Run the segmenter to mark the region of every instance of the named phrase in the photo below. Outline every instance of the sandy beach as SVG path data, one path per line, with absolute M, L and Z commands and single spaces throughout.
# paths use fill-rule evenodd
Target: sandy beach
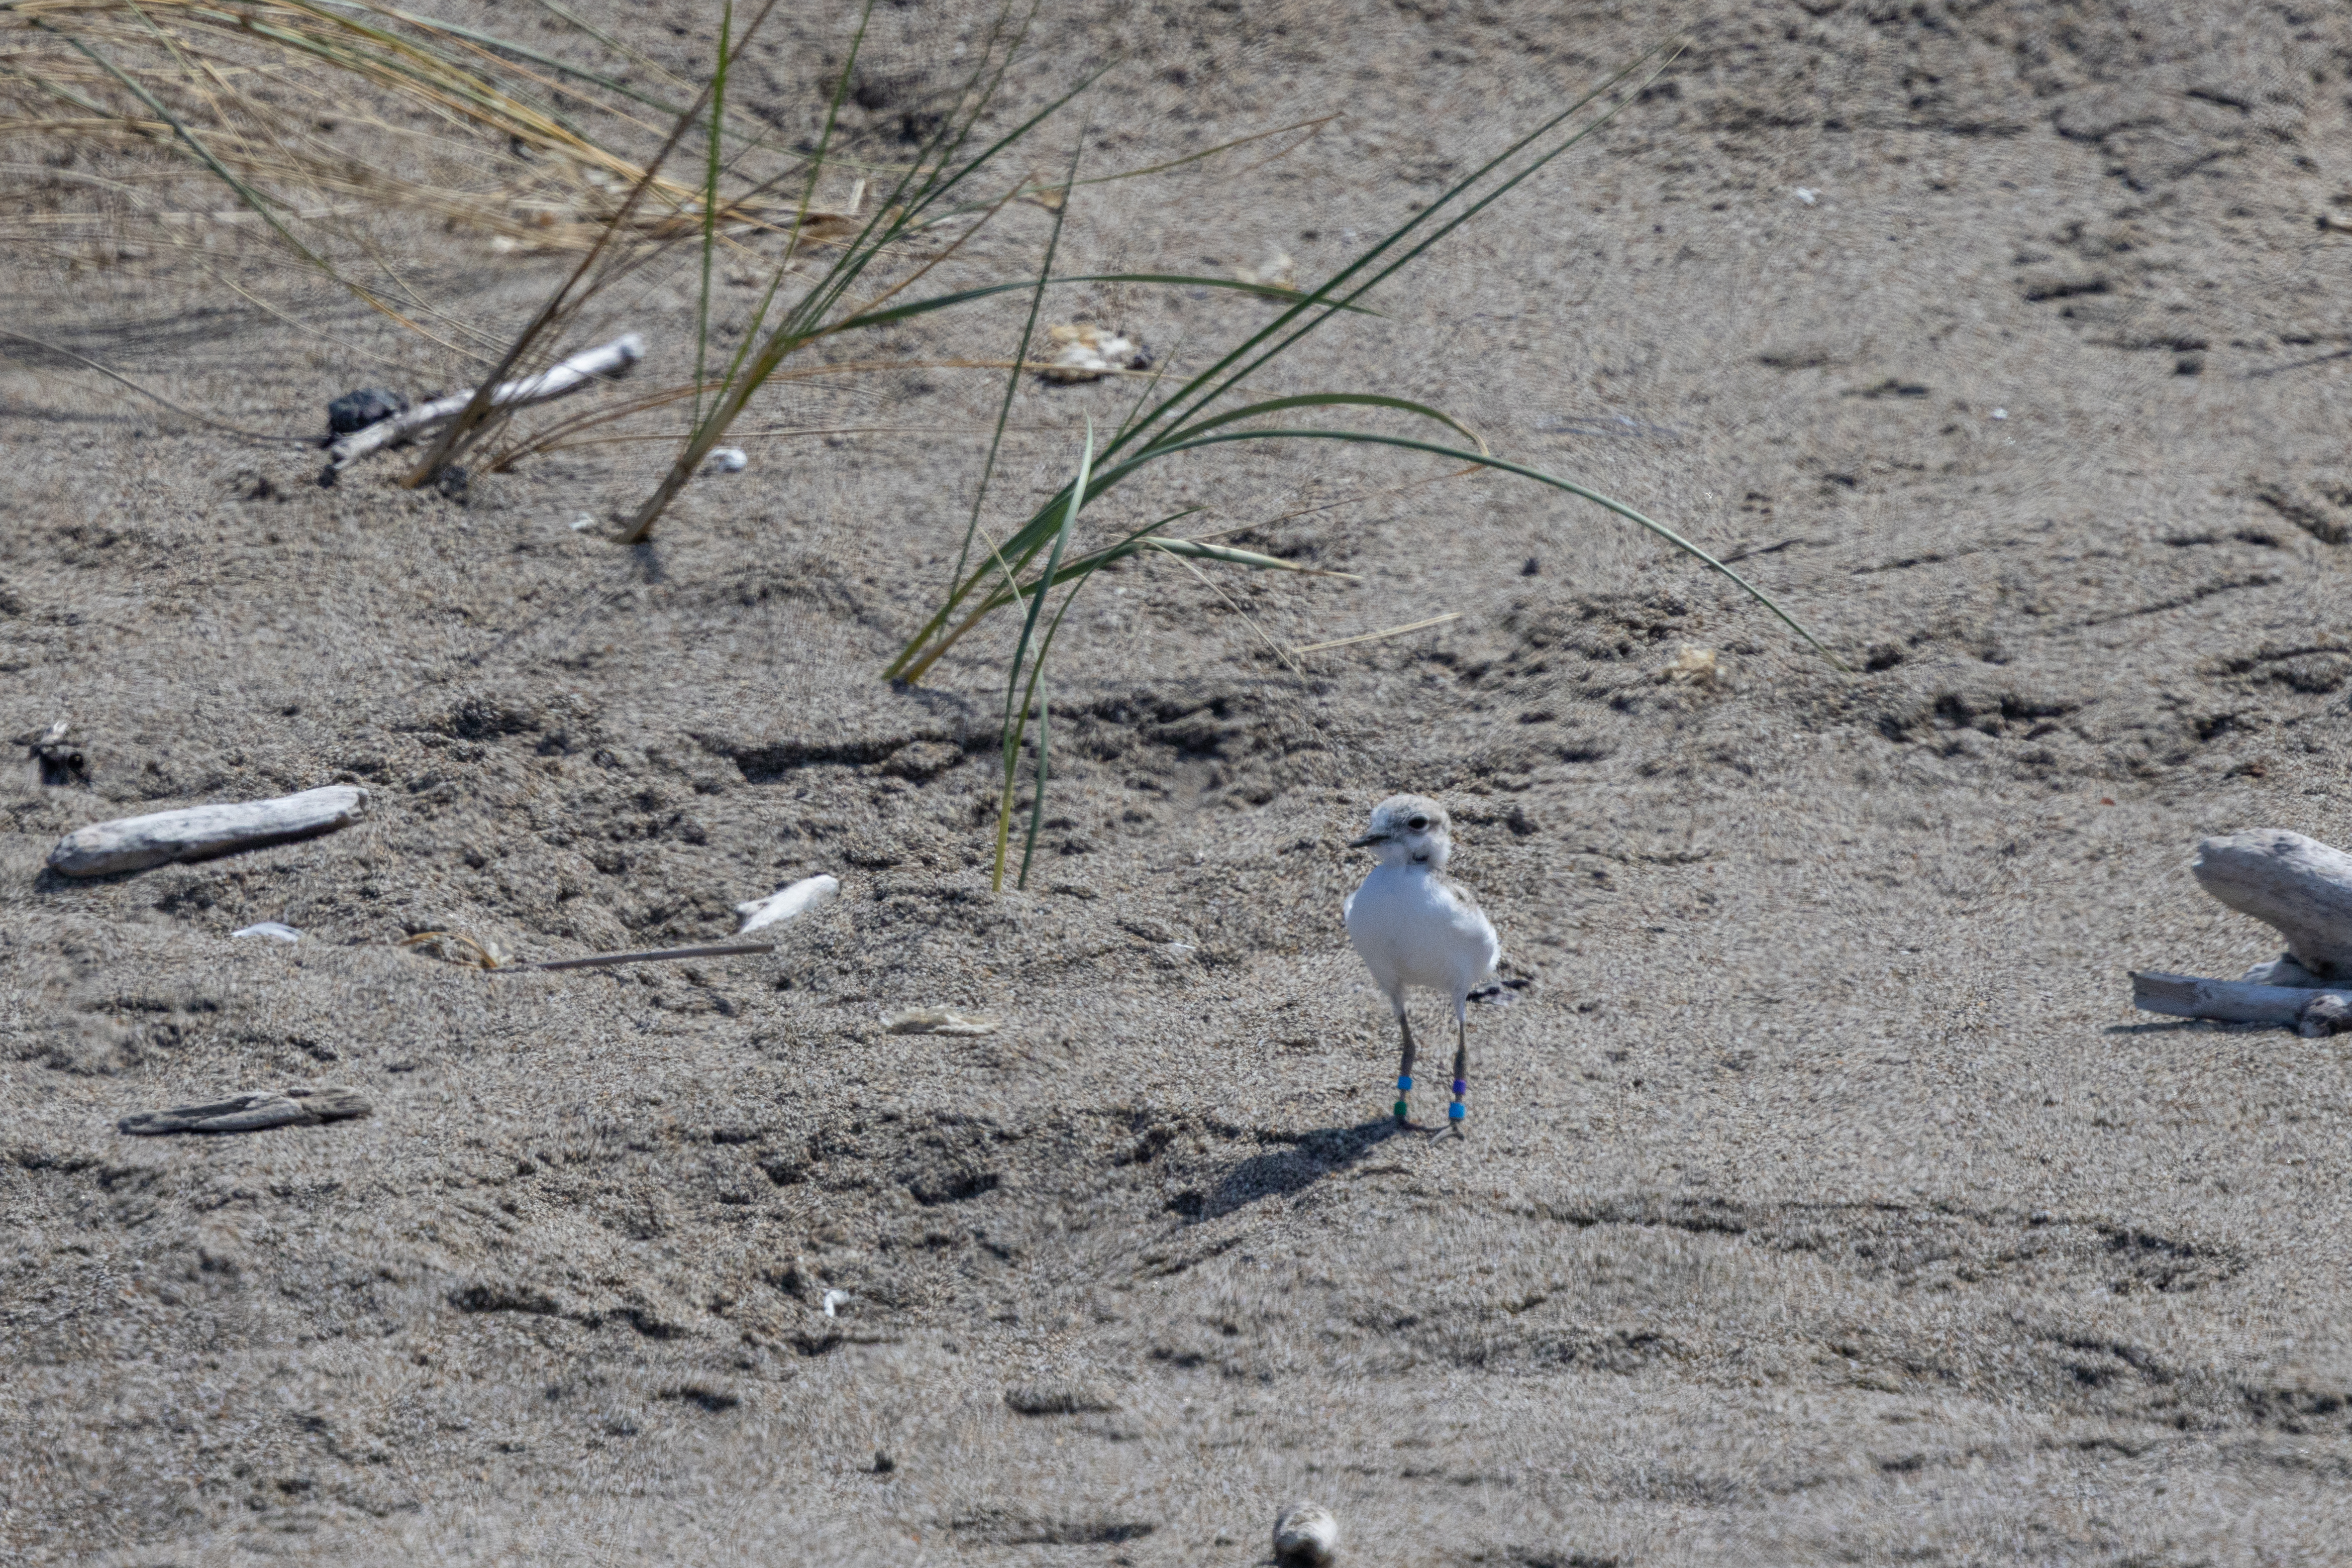
M 1509 476 L 1362 447 L 1231 446 L 1116 493 L 1087 527 L 1120 533 L 1187 507 L 1183 528 L 1344 577 L 1121 562 L 1087 586 L 1053 653 L 1053 783 L 1026 890 L 990 891 L 1009 620 L 968 639 L 914 687 L 881 674 L 947 590 L 1003 374 L 914 368 L 780 386 L 745 425 L 746 468 L 697 478 L 644 547 L 613 539 L 670 449 L 586 445 L 475 477 L 463 497 L 399 487 L 396 455 L 319 487 L 317 450 L 241 440 L 125 392 L 63 349 L 246 428 L 316 435 L 340 392 L 463 387 L 474 362 L 320 285 L 274 316 L 164 245 L 96 268 L 26 249 L 0 279 L 0 736 L 69 719 L 87 768 L 49 785 L 20 754 L 0 773 L 0 1557 L 30 1563 L 1257 1564 L 1286 1504 L 1329 1507 L 1347 1567 L 1645 1568 L 1654 1564 L 2315 1564 L 2352 1551 L 2352 1202 L 2343 1179 L 2352 1040 L 2134 1012 L 2129 970 L 2234 977 L 2279 946 L 2190 878 L 2200 837 L 2274 826 L 2347 847 L 2352 18 L 2324 7 L 1927 4 L 1051 5 L 1047 8 L 1004 91 L 1008 121 L 1099 65 L 1110 72 L 1035 157 L 1112 172 L 1333 114 L 1315 133 L 1072 194 L 1057 271 L 1325 274 L 1604 75 L 1670 35 L 1687 45 L 1637 103 L 1268 372 L 1261 395 L 1354 388 L 1441 406 L 1507 457 L 1615 495 L 1727 560 L 1820 636 L 1842 669 L 1724 580 L 1608 512 Z M 1399 789 L 1443 800 L 1514 985 L 1472 1012 L 1467 1136 L 1394 1128 L 1395 1030 L 1339 923 L 1370 807 Z M 312 840 L 86 880 L 45 869 L 57 841 L 88 822 L 341 784 L 367 791 L 361 821 Z M 924 4 L 877 6 L 850 146 L 882 157 L 991 12 Z M 407 282 L 494 352 L 571 263 L 419 225 Z M 1019 392 L 989 524 L 1017 523 L 1142 390 L 1136 375 Z M 1102 284 L 1055 303 L 1189 374 L 1272 309 L 1233 291 Z M 411 935 L 458 930 L 519 961 L 730 940 L 740 904 L 820 872 L 842 889 L 762 956 L 496 974 Z M 313 1082 L 359 1090 L 370 1116 L 219 1137 L 122 1135 L 134 1113 Z M 854 17 L 787 5 L 737 91 L 780 126 L 814 113 Z M 605 301 L 577 339 L 644 332 L 648 385 L 689 377 L 695 301 L 688 254 Z M 1020 295 L 828 347 L 836 358 L 1005 359 L 1027 308 Z M 683 75 L 707 58 L 712 18 L 676 2 L 583 14 Z M 973 266 L 1032 268 L 1053 214 L 1019 204 Z M 988 1034 L 890 1033 L 918 1007 L 996 1019 Z

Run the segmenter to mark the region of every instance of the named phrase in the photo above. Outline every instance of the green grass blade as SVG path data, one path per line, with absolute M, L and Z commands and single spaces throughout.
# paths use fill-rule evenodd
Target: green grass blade
M 624 538 L 625 543 L 642 541 L 701 459 L 787 356 L 815 339 L 840 329 L 825 319 L 869 266 L 948 185 L 967 176 L 1026 130 L 1000 140 L 979 158 L 950 175 L 937 168 L 919 178 L 923 164 L 950 144 L 958 146 L 986 111 L 985 93 L 973 101 L 965 124 L 946 120 L 842 255 L 764 340 L 760 339 L 769 306 L 785 273 L 780 267 L 723 379 L 730 389 L 710 413 L 695 426 L 679 457 L 639 510 Z M 796 238 L 848 86 L 856 47 L 854 41 L 849 62 L 845 63 L 793 232 Z M 1091 76 L 1024 123 L 1030 129 L 1092 82 Z M 867 0 L 856 37 L 862 41 L 873 0 Z M 887 311 L 856 313 L 877 320 L 892 319 Z M 972 78 L 975 85 L 989 68 L 984 61 Z M 1008 287 L 1029 287 L 1027 279 Z
M 1660 54 L 1655 48 L 1611 76 L 1444 192 L 1435 202 L 1365 250 L 1303 299 L 1192 379 L 1129 432 L 1105 449 L 1108 456 L 1160 420 L 1195 413 L 1326 322 L 1336 313 L 1538 170 L 1621 111 L 1622 103 L 1553 147 L 1465 213 L 1457 214 L 1422 243 L 1343 296 L 1341 287 L 1373 266 L 1385 254 L 1425 225 L 1434 223 L 1448 207 L 1498 168 L 1548 135 Z M 1283 338 L 1284 332 L 1319 305 L 1325 308 Z
M 1312 298 L 1304 292 L 1271 285 L 1245 283 L 1234 279 L 1177 274 L 1139 273 L 1135 274 L 1075 275 L 1045 279 L 1048 286 L 1086 283 L 1149 284 L 1226 289 L 1284 302 L 1307 302 Z M 1024 279 L 965 289 L 850 317 L 825 325 L 826 335 L 890 323 L 1000 294 L 1036 287 L 1035 280 Z M 1347 307 L 1357 314 L 1379 314 L 1359 307 Z
M 1196 421 L 1169 433 L 1161 441 L 1171 444 L 1247 418 L 1295 408 L 1327 406 L 1391 407 L 1442 423 L 1484 449 L 1486 444 L 1473 430 L 1434 407 L 1411 400 L 1381 394 L 1349 392 L 1301 394 L 1262 401 Z M 1160 443 L 1154 443 L 1151 450 L 1160 450 Z
M 1013 602 L 1025 601 L 1031 593 L 1087 576 L 1110 561 L 1137 552 L 1160 528 L 1202 510 L 1197 506 L 1153 521 L 1118 541 L 1067 563 L 1050 578 L 1028 584 L 1016 581 L 998 591 L 974 613 L 984 615 Z
M 765 318 L 799 242 L 850 87 L 873 9 L 874 0 L 865 0 L 856 30 L 828 101 L 825 119 L 814 151 L 809 155 L 808 174 L 790 230 L 784 256 L 747 327 L 723 379 L 731 386 L 739 381 L 747 360 L 760 343 Z M 650 527 L 651 518 L 644 518 L 631 530 L 630 542 L 635 542 Z M 689 466 L 696 457 L 688 455 L 680 458 L 680 466 Z
M 1003 779 L 992 890 L 1001 892 L 1009 840 L 1010 816 L 1018 762 L 1018 747 L 1025 727 L 1027 706 L 1022 675 L 1046 594 L 1041 591 L 1032 595 L 1011 666 L 1002 732 Z M 1061 559 L 1082 507 L 1094 454 L 1094 433 L 1089 420 L 1076 481 L 1067 488 L 1069 498 L 1047 562 L 1045 577 L 1049 581 L 1059 570 Z
M 955 568 L 950 580 L 950 587 L 963 580 L 1008 422 L 1011 410 L 1016 397 L 1065 223 L 1068 204 L 1066 201 L 1055 210 L 1040 273 L 1036 278 L 1013 362 L 1007 373 L 1004 389 Z M 1070 177 L 1075 180 L 1084 144 L 1083 134 L 1072 154 Z
M 725 106 L 725 88 L 730 64 L 732 0 L 723 0 L 710 96 L 709 126 L 707 138 L 699 285 L 696 322 L 695 396 L 691 423 L 700 423 L 709 339 L 711 277 L 716 239 Z
M 1045 658 L 1050 650 L 1053 630 L 1058 629 L 1058 613 L 1034 664 L 1032 683 L 1037 703 L 1037 761 L 1033 789 L 1033 802 L 1015 886 L 1024 890 L 1039 835 L 1050 775 L 1050 696 L 1045 678 Z
M 1042 819 L 1042 807 L 1049 772 L 1049 737 L 1045 692 L 1042 675 L 1058 631 L 1076 602 L 1081 587 L 1095 572 L 1142 545 L 1169 542 L 1153 540 L 1146 531 L 1138 531 L 1118 545 L 1097 552 L 1056 572 L 1048 573 L 1038 591 L 1041 597 L 1046 587 L 1072 578 L 1077 583 L 1065 598 L 1049 624 L 1035 664 L 1040 717 L 1039 768 L 1032 819 L 1016 887 L 1024 887 Z M 1201 508 L 1189 508 L 1147 527 L 1155 528 Z
M 1661 53 L 1654 49 L 1607 78 L 1449 189 L 1433 205 L 1371 246 L 1323 284 L 1140 417 L 1127 421 L 1104 448 L 1108 458 L 1182 408 L 1184 416 L 1196 415 L 1214 398 L 1344 308 L 1353 308 L 1355 298 L 1428 247 L 1470 214 L 1463 215 L 1343 298 L 1332 298 L 1341 286 L 1515 155 L 1534 144 Z M 914 680 L 936 660 L 939 650 L 933 643 L 952 619 L 959 605 L 977 585 L 967 579 L 907 644 L 891 667 L 895 678 Z M 1556 158 L 1620 110 L 1622 103 L 1550 149 L 1471 209 L 1474 214 Z M 1021 568 L 1040 547 L 1055 501 L 1051 499 L 1004 548 Z M 1252 350 L 1274 339 L 1319 304 L 1325 308 L 1275 346 L 1244 365 Z M 1219 382 L 1216 378 L 1237 364 L 1243 367 Z M 1116 480 L 1108 470 L 1097 488 Z M 1164 433 L 1145 447 L 1172 439 Z M 959 296 L 942 296 L 941 302 L 961 302 Z M 1205 286 L 1223 280 L 1195 279 Z
M 1153 448 L 1154 457 L 1224 443 L 1255 440 L 1323 440 L 1383 445 L 1426 453 L 1511 474 L 1562 490 L 1626 518 L 1694 558 L 1739 587 L 1841 670 L 1848 668 L 1814 634 L 1749 581 L 1696 543 L 1629 506 L 1579 483 L 1484 453 L 1452 447 L 1406 437 L 1336 430 L 1288 429 L 1229 432 L 1202 435 L 1176 445 Z
M 963 182 L 975 175 L 1009 147 L 1014 145 L 1089 89 L 1110 68 L 1108 64 L 1082 77 L 1067 92 L 1052 100 L 961 166 L 950 175 L 942 171 L 936 180 L 927 183 L 920 200 L 908 210 L 910 217 L 929 209 Z M 977 108 L 950 143 L 943 125 L 940 141 L 944 152 L 960 151 L 961 143 L 981 117 Z
M 551 328 L 565 316 L 576 292 L 593 271 L 654 183 L 663 164 L 698 119 L 712 87 L 707 82 L 692 106 L 675 121 L 670 132 L 581 261 L 516 338 L 493 372 L 479 383 L 467 406 L 444 426 L 421 459 L 402 483 L 413 489 L 431 481 L 473 435 L 487 415 L 493 390 Z M 739 48 L 758 31 L 778 1 L 764 0 L 736 43 Z
M 1179 434 L 1198 434 L 1240 420 L 1291 408 L 1317 406 L 1390 407 L 1428 418 L 1475 442 L 1477 434 L 1441 411 L 1413 401 L 1370 393 L 1318 393 L 1268 400 L 1231 411 L 1161 438 L 1171 445 L 1152 444 L 1133 458 L 1097 472 L 1088 500 L 1112 488 L 1119 480 L 1179 446 L 1173 444 Z M 886 673 L 887 679 L 913 679 L 937 659 L 932 642 L 944 632 L 958 608 L 982 585 L 982 572 L 959 577 L 942 606 L 906 645 Z M 998 559 L 1010 562 L 1009 574 L 1023 570 L 1045 544 L 1064 496 L 1057 492 L 1013 536 L 998 548 Z M 983 612 L 1002 601 L 1001 596 L 983 607 Z

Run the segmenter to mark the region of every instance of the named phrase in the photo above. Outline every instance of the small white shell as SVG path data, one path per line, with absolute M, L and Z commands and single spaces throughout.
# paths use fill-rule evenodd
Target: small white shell
M 1130 365 L 1142 351 L 1139 345 L 1126 337 L 1104 331 L 1087 324 L 1050 325 L 1045 335 L 1054 352 L 1040 374 L 1047 381 L 1066 383 L 1097 380 Z
M 1276 1560 L 1286 1565 L 1305 1565 L 1308 1568 L 1321 1568 L 1333 1562 L 1340 1535 L 1336 1521 L 1326 1508 L 1303 1500 L 1293 1503 L 1278 1519 L 1272 1537 Z
M 794 917 L 823 905 L 839 893 L 839 882 L 832 875 L 820 873 L 793 883 L 765 898 L 737 904 L 737 912 L 745 917 L 738 934 L 747 933 Z
M 962 1013 L 955 1009 L 941 1007 L 910 1009 L 885 1015 L 883 1022 L 888 1032 L 895 1035 L 929 1034 L 958 1036 L 976 1036 L 995 1033 L 999 1027 L 998 1020 L 985 1016 Z
M 740 472 L 748 466 L 748 455 L 741 448 L 730 446 L 712 448 L 709 455 L 709 465 L 711 471 L 729 473 Z
M 301 935 L 298 930 L 279 922 L 269 921 L 257 924 L 231 932 L 232 938 L 262 936 L 289 944 L 298 942 Z
M 1683 643 L 1675 661 L 1665 667 L 1664 674 L 1669 681 L 1677 684 L 1705 685 L 1714 685 L 1720 672 L 1716 650 Z
M 1296 289 L 1295 261 L 1287 253 L 1276 250 L 1272 253 L 1264 265 L 1255 268 L 1237 268 L 1234 275 L 1237 281 L 1249 285 Z

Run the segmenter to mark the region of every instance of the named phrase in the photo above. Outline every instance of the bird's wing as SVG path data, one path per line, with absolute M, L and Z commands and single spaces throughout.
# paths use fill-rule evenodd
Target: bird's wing
M 1439 887 L 1463 908 L 1475 915 L 1483 914 L 1475 894 L 1465 884 L 1448 875 L 1439 873 L 1433 879 Z
M 1490 953 L 1487 967 L 1491 974 L 1499 964 L 1501 956 L 1499 939 L 1489 918 L 1483 912 L 1474 893 L 1465 885 L 1449 876 L 1441 874 L 1434 879 L 1443 892 L 1470 915 L 1486 933 Z

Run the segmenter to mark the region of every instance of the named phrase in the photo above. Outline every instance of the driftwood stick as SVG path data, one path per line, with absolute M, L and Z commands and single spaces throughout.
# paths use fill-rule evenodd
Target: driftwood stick
M 2169 1016 L 2225 1021 L 2294 1025 L 2305 1037 L 2316 1038 L 2352 1030 L 2352 989 L 2271 985 L 2247 981 L 2230 981 L 2158 973 L 2134 972 L 2134 1005 L 2139 1009 Z
M 360 1093 L 339 1085 L 246 1092 L 220 1102 L 176 1106 L 165 1111 L 136 1113 L 118 1122 L 119 1132 L 135 1136 L 186 1133 L 215 1134 L 260 1131 L 286 1125 L 308 1125 L 369 1115 L 373 1107 Z
M 574 354 L 540 373 L 499 384 L 490 395 L 493 409 L 520 407 L 560 398 L 625 371 L 644 356 L 645 343 L 642 336 L 631 332 L 606 344 Z M 431 401 L 336 439 L 328 447 L 331 460 L 320 477 L 321 485 L 331 485 L 344 467 L 385 447 L 404 442 L 463 412 L 475 394 L 469 390 Z
M 2224 980 L 2151 972 L 2133 972 L 2134 1006 L 2139 1009 L 2170 1016 L 2239 1022 L 2294 1023 L 2316 997 L 2352 998 L 2352 992 Z
M 508 973 L 527 970 L 561 970 L 643 963 L 768 953 L 776 950 L 774 943 L 740 943 L 598 955 L 572 958 L 537 961 L 499 966 L 493 973 Z
M 2352 979 L 2352 856 L 2305 836 L 2283 830 L 2264 830 L 2205 839 L 2190 869 L 2205 891 L 2228 906 L 2273 926 L 2284 939 L 2289 956 L 2319 980 Z
M 173 861 L 192 861 L 332 831 L 360 819 L 367 792 L 353 786 L 331 786 L 274 800 L 205 806 L 100 822 L 78 829 L 60 841 L 47 858 L 47 866 L 63 875 L 83 877 L 144 869 Z

